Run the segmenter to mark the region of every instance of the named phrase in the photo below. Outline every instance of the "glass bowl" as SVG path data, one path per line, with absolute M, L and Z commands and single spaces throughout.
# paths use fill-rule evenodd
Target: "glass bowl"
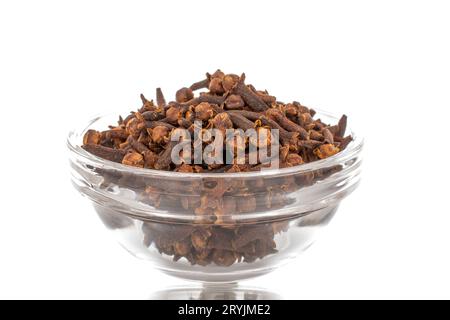
M 317 234 L 330 220 L 336 212 L 341 201 L 356 188 L 360 180 L 362 139 L 348 129 L 346 133 L 352 135 L 354 139 L 345 149 L 332 157 L 294 167 L 242 173 L 188 173 L 161 171 L 127 166 L 99 158 L 81 148 L 83 135 L 87 130 L 105 128 L 116 120 L 116 116 L 101 116 L 92 120 L 80 130 L 71 131 L 68 138 L 72 181 L 76 189 L 90 200 L 103 223 L 116 235 L 121 245 L 136 257 L 150 261 L 156 269 L 181 278 L 206 282 L 232 282 L 265 274 L 293 259 L 312 244 Z M 318 116 L 326 123 L 337 123 L 337 118 L 327 113 L 318 112 Z

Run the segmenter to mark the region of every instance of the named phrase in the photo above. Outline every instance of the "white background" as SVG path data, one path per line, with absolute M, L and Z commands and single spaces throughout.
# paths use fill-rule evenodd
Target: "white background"
M 316 298 L 450 298 L 449 132 L 450 94 L 450 9 L 448 1 L 308 1 L 280 1 L 7 1 L 0 1 L 0 190 L 0 298 L 147 298 L 153 292 L 183 282 L 154 271 L 147 263 L 134 258 L 119 247 L 97 218 L 86 199 L 77 194 L 70 184 L 65 138 L 69 130 L 99 113 L 128 111 L 140 107 L 139 92 L 153 96 L 155 86 L 161 86 L 168 95 L 180 87 L 201 79 L 205 72 L 221 68 L 228 72 L 246 72 L 249 83 L 265 88 L 282 100 L 298 100 L 306 105 L 349 115 L 349 120 L 365 137 L 363 181 L 359 189 L 343 203 L 335 219 L 314 246 L 293 263 L 271 274 L 248 282 L 291 299 Z

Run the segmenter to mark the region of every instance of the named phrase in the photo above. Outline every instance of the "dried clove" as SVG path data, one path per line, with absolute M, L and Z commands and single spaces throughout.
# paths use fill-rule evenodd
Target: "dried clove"
M 180 103 L 188 102 L 189 101 L 194 98 L 193 90 L 191 88 L 187 88 L 186 87 L 179 89 L 176 93 L 176 101 Z
M 338 147 L 337 147 L 332 144 L 325 144 L 320 146 L 314 150 L 314 154 L 321 159 L 323 159 L 334 155 L 340 151 Z
M 85 150 L 101 158 L 111 161 L 121 163 L 126 153 L 124 150 L 111 148 L 100 145 L 87 144 L 82 146 Z
M 130 166 L 140 167 L 144 167 L 144 158 L 141 153 L 135 152 L 129 152 L 131 153 L 127 153 L 122 160 L 122 164 L 124 164 Z
M 210 119 L 213 117 L 214 113 L 213 107 L 207 102 L 203 102 L 195 106 L 195 117 L 200 120 L 205 121 Z
M 338 129 L 337 136 L 340 137 L 344 137 L 345 131 L 346 131 L 347 121 L 347 116 L 343 114 L 338 123 Z
M 294 132 L 298 132 L 300 137 L 300 138 L 304 140 L 308 138 L 308 134 L 306 130 L 302 127 L 289 119 L 280 111 L 277 109 L 269 109 L 266 113 L 267 116 L 280 124 L 280 126 L 289 131 Z
M 207 88 L 209 84 L 209 79 L 206 79 L 196 82 L 190 86 L 190 88 L 193 92 L 194 91 L 204 88 Z
M 228 74 L 223 77 L 222 82 L 223 89 L 227 92 L 231 91 L 239 81 L 239 76 L 234 74 Z
M 252 129 L 255 127 L 255 123 L 249 120 L 243 116 L 237 113 L 229 112 L 227 112 L 228 115 L 231 120 L 236 128 L 242 129 L 245 130 Z
M 254 121 L 256 121 L 262 117 L 261 113 L 249 111 L 247 110 L 229 110 L 228 113 L 241 115 L 249 120 Z
M 162 126 L 167 128 L 170 129 L 174 129 L 175 127 L 175 126 L 169 123 L 165 122 L 161 120 L 162 121 L 147 121 L 146 124 L 146 128 L 154 128 L 158 126 Z
M 261 98 L 247 87 L 244 82 L 245 77 L 244 73 L 238 82 L 235 86 L 233 90 L 235 94 L 241 96 L 244 101 L 252 110 L 257 111 L 264 111 L 268 109 L 268 107 Z
M 86 145 L 92 144 L 97 145 L 100 143 L 101 139 L 101 133 L 95 130 L 93 130 L 91 129 L 86 132 L 83 138 L 83 144 Z
M 226 92 L 222 85 L 222 79 L 220 78 L 213 78 L 210 80 L 209 87 L 209 91 L 213 94 L 217 95 L 221 95 Z
M 156 91 L 156 96 L 157 104 L 159 108 L 164 108 L 166 105 L 166 101 L 161 89 L 162 88 L 157 88 Z
M 225 103 L 226 109 L 230 110 L 234 110 L 243 108 L 245 105 L 245 104 L 242 98 L 238 95 L 232 94 L 233 95 L 229 95 L 225 101 Z
M 329 129 L 325 128 L 322 130 L 323 138 L 324 142 L 328 144 L 332 144 L 334 143 L 334 139 L 333 135 L 330 131 Z

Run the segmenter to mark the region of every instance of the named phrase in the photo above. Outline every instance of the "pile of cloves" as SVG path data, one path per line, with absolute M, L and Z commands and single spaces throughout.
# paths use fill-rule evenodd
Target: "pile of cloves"
M 298 102 L 282 103 L 266 91 L 258 91 L 251 85 L 245 85 L 245 75 L 226 74 L 218 70 L 212 74 L 207 74 L 205 79 L 176 91 L 176 101 L 167 102 L 160 88 L 156 89 L 156 102 L 147 99 L 141 93 L 142 107 L 125 118 L 120 118 L 118 125 L 101 132 L 90 129 L 84 136 L 83 147 L 88 151 L 102 158 L 131 166 L 163 170 L 202 172 L 211 170 L 223 172 L 252 171 L 260 169 L 259 165 L 235 164 L 211 165 L 204 164 L 175 166 L 170 159 L 171 149 L 174 145 L 169 137 L 179 128 L 194 131 L 194 120 L 202 121 L 205 128 L 215 128 L 220 130 L 235 129 L 263 128 L 269 130 L 278 129 L 281 142 L 280 155 L 280 166 L 284 167 L 302 164 L 331 156 L 344 149 L 351 140 L 351 136 L 344 137 L 347 119 L 344 114 L 336 125 L 327 125 L 319 119 L 313 119 L 315 111 L 302 105 Z M 204 88 L 210 90 L 195 97 L 194 91 Z
M 250 263 L 256 261 L 257 259 L 277 252 L 274 236 L 277 231 L 274 227 L 280 224 L 275 225 L 271 223 L 253 225 L 247 225 L 236 228 L 225 228 L 218 226 L 168 225 L 151 222 L 146 222 L 143 226 L 144 236 L 145 234 L 144 243 L 147 247 L 154 243 L 159 252 L 171 256 L 176 261 L 183 257 L 187 259 L 191 264 L 196 265 L 205 266 L 213 263 L 219 266 L 229 266 L 237 262 L 245 262 Z
M 167 102 L 160 87 L 156 91 L 156 102 L 148 99 L 141 94 L 142 106 L 124 118 L 120 117 L 118 124 L 105 131 L 88 130 L 84 135 L 82 147 L 89 152 L 104 159 L 135 167 L 189 173 L 215 172 L 228 173 L 258 171 L 265 167 L 265 163 L 245 163 L 237 162 L 218 164 L 197 163 L 193 160 L 175 165 L 171 158 L 172 150 L 177 142 L 170 138 L 181 129 L 193 132 L 199 120 L 204 128 L 212 128 L 224 131 L 228 129 L 255 129 L 260 135 L 278 129 L 280 144 L 278 162 L 280 168 L 295 166 L 330 157 L 344 149 L 353 140 L 350 135 L 345 136 L 347 118 L 344 114 L 336 124 L 330 125 L 314 118 L 315 111 L 297 102 L 285 103 L 279 101 L 265 90 L 258 90 L 249 84 L 245 84 L 245 75 L 226 74 L 218 70 L 211 74 L 207 73 L 205 79 L 176 91 L 175 101 Z M 172 224 L 168 222 L 144 222 L 142 229 L 146 246 L 154 245 L 161 253 L 172 256 L 175 261 L 183 257 L 193 264 L 204 265 L 212 264 L 227 266 L 240 261 L 250 262 L 276 252 L 275 234 L 283 231 L 289 222 L 258 222 L 240 225 L 233 216 L 280 208 L 290 203 L 289 193 L 312 184 L 340 170 L 339 165 L 305 174 L 269 179 L 257 179 L 240 181 L 219 179 L 196 180 L 192 182 L 167 181 L 163 184 L 154 179 L 145 179 L 123 173 L 103 171 L 99 172 L 104 178 L 105 189 L 112 184 L 132 189 L 139 195 L 139 200 L 156 208 L 172 212 L 187 212 L 198 218 L 194 224 Z M 183 142 L 193 145 L 199 142 L 193 139 L 195 135 Z M 247 153 L 250 141 L 244 143 Z M 202 90 L 197 96 L 193 93 Z

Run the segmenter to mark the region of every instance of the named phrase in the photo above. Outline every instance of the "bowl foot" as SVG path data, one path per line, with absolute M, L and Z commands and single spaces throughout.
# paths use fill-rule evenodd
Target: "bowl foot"
M 149 298 L 151 300 L 278 300 L 282 297 L 276 293 L 274 293 L 262 288 L 242 286 L 235 282 L 229 283 L 213 283 L 193 284 L 182 286 L 177 286 L 169 287 L 163 290 L 151 294 Z

